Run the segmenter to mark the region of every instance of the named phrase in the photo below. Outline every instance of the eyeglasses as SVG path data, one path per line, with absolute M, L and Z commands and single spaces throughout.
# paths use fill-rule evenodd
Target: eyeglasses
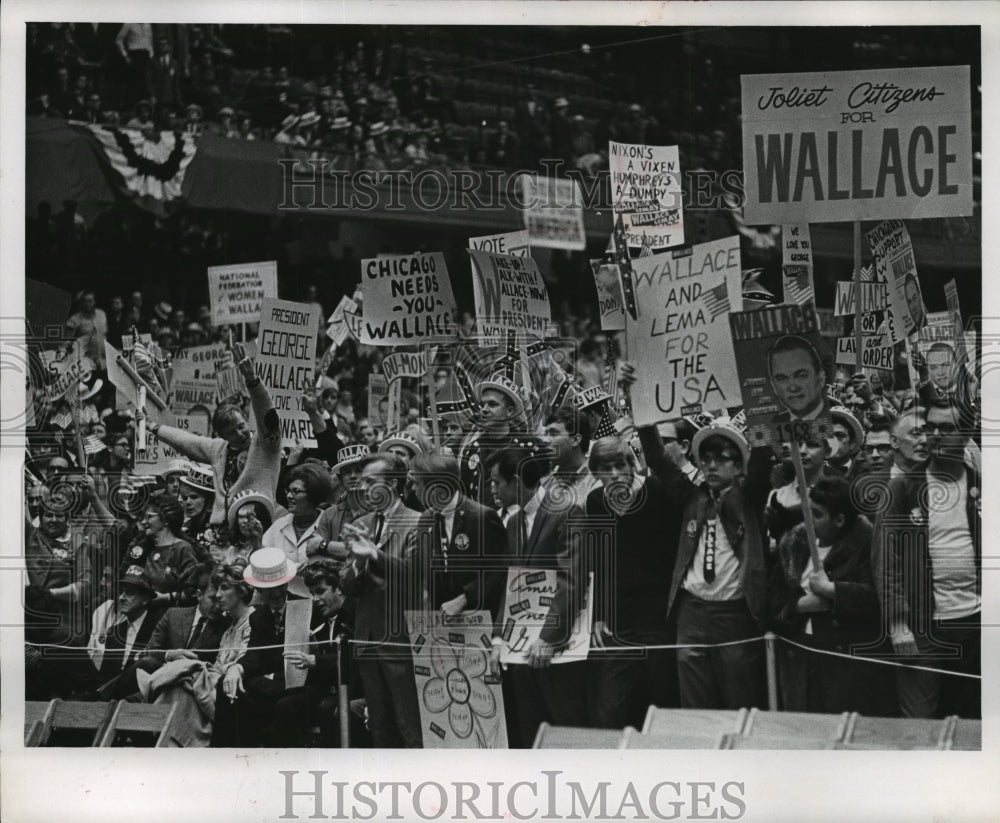
M 301 495 L 306 494 L 306 489 L 294 488 L 288 487 L 290 488 L 286 488 L 286 495 Z
M 888 454 L 891 450 L 891 445 L 887 444 L 873 444 L 865 446 L 865 450 L 870 453 L 878 452 L 883 455 Z

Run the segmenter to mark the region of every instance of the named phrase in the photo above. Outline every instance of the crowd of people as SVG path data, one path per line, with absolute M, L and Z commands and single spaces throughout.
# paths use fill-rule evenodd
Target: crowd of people
M 97 309 L 93 293 L 84 293 L 66 326 L 93 364 L 74 397 L 38 404 L 26 465 L 26 697 L 165 702 L 178 706 L 177 746 L 338 745 L 338 689 L 349 689 L 351 745 L 420 747 L 423 734 L 405 613 L 426 608 L 450 616 L 487 609 L 495 625 L 490 668 L 502 683 L 510 746 L 530 746 L 540 723 L 617 728 L 641 724 L 646 707 L 731 708 L 767 706 L 763 632 L 777 632 L 778 701 L 784 710 L 934 717 L 980 715 L 981 504 L 977 380 L 948 343 L 931 345 L 915 390 L 843 370 L 830 377 L 816 364 L 802 379 L 823 388 L 834 436 L 785 446 L 784 453 L 749 446 L 736 409 L 621 430 L 610 425 L 609 406 L 532 408 L 522 386 L 502 373 L 477 378 L 471 412 L 442 410 L 435 439 L 425 396 L 406 391 L 399 421 L 381 421 L 365 405 L 367 376 L 379 369 L 376 351 L 350 342 L 320 364 L 320 383 L 302 398 L 317 446 L 282 448 L 280 418 L 245 349 L 206 315 L 192 320 L 160 304 L 146 312 L 139 293 Z M 242 393 L 212 409 L 209 436 L 162 424 L 144 410 L 117 403 L 102 347 L 136 326 L 167 348 L 225 339 L 243 380 Z M 507 569 L 555 569 L 559 583 L 548 618 L 524 665 L 500 665 Z M 624 396 L 645 390 L 627 361 L 608 366 L 608 336 L 597 332 L 567 369 L 583 387 L 603 384 Z M 567 637 L 593 575 L 591 650 L 588 659 L 551 665 Z M 145 427 L 178 456 L 162 474 L 144 475 L 133 464 L 139 427 Z M 454 397 L 455 368 L 434 367 L 435 402 Z M 814 567 L 803 506 L 810 510 L 821 568 Z M 798 449 L 807 488 L 795 480 L 790 448 Z
M 319 46 L 299 41 L 295 31 L 282 26 L 235 26 L 168 24 L 52 24 L 28 26 L 28 114 L 154 132 L 166 130 L 194 135 L 209 134 L 245 141 L 271 141 L 364 168 L 394 168 L 461 163 L 512 169 L 537 167 L 540 158 L 557 158 L 588 175 L 607 168 L 607 139 L 641 142 L 661 131 L 656 117 L 640 102 L 623 103 L 615 114 L 578 111 L 567 95 L 543 90 L 527 79 L 517 105 L 495 107 L 488 120 L 471 113 L 461 113 L 457 96 L 466 80 L 441 71 L 414 43 L 420 43 L 420 33 L 397 33 L 390 27 L 352 39 L 348 32 Z M 699 118 L 700 135 L 688 135 L 689 146 L 708 150 L 717 113 Z M 323 59 L 303 59 L 296 46 L 308 52 L 320 50 Z

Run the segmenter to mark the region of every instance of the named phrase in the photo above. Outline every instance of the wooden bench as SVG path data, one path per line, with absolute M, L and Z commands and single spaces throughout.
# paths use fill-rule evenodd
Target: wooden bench
M 668 709 L 649 706 L 642 730 L 643 734 L 661 736 L 681 736 L 712 737 L 717 740 L 725 733 L 741 734 L 748 717 L 748 712 L 745 708 L 737 711 L 723 710 L 677 709 Z
M 35 722 L 29 731 L 33 744 L 38 746 L 63 745 L 59 742 L 52 743 L 54 733 L 59 738 L 64 737 L 64 733 L 78 733 L 72 736 L 88 740 L 90 746 L 96 746 L 106 729 L 116 705 L 116 702 L 96 702 L 64 701 L 56 698 L 49 705 L 41 722 L 41 728 L 35 731 Z
M 538 729 L 532 748 L 537 749 L 617 749 L 622 747 L 623 739 L 623 730 L 550 726 L 547 722 L 543 722 Z
M 816 740 L 823 739 L 831 743 L 843 740 L 851 718 L 851 713 L 845 712 L 839 715 L 810 713 L 761 711 L 757 709 L 752 709 L 740 734 L 745 736 L 782 737 L 803 737 Z
M 114 746 L 120 734 L 142 734 L 155 736 L 154 747 L 165 747 L 169 745 L 170 734 L 176 711 L 176 706 L 135 703 L 119 701 L 99 743 L 102 748 Z M 133 741 L 130 745 L 136 745 Z
M 626 727 L 621 748 L 626 749 L 669 750 L 714 750 L 720 748 L 724 735 L 665 734 L 661 735 L 646 734 L 632 727 Z

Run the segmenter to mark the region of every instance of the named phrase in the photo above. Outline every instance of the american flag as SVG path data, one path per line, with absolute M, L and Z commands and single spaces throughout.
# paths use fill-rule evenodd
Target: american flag
M 619 268 L 626 310 L 634 321 L 638 316 L 633 281 L 633 274 L 631 261 L 628 250 L 626 234 L 622 216 L 620 213 L 615 220 L 614 242 L 616 253 L 616 262 Z
M 106 445 L 100 438 L 95 435 L 89 435 L 84 438 L 84 447 L 85 453 L 89 456 L 97 454 L 106 449 Z
M 717 317 L 722 314 L 728 313 L 730 309 L 726 283 L 724 282 L 719 285 L 709 290 L 705 294 L 705 304 L 713 320 Z
M 594 439 L 599 439 L 603 437 L 611 437 L 618 436 L 617 430 L 615 429 L 610 404 L 606 404 L 601 419 L 594 433 Z
M 49 422 L 53 425 L 63 430 L 70 428 L 73 424 L 73 419 L 69 409 L 65 409 L 51 417 Z

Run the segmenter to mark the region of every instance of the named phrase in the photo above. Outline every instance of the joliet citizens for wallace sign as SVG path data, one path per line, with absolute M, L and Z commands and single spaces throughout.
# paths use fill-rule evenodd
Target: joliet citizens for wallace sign
M 741 76 L 745 191 L 745 219 L 752 224 L 808 223 L 900 218 L 907 219 L 972 215 L 973 211 L 970 76 L 968 66 L 839 72 Z

